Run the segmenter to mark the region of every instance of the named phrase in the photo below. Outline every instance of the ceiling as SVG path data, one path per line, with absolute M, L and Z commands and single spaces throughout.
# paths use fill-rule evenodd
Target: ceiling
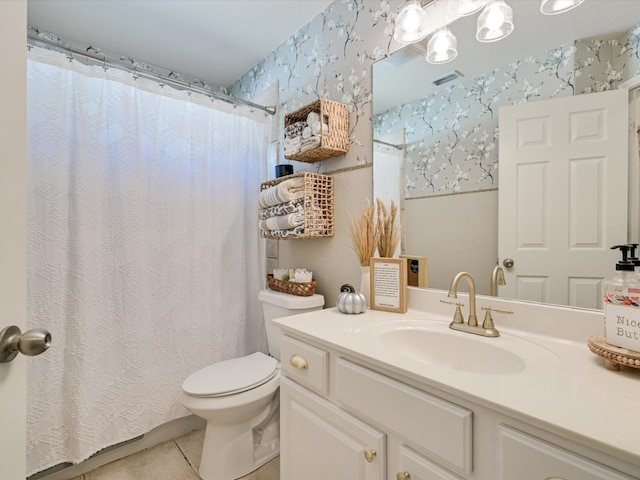
M 66 39 L 82 42 L 112 54 L 124 55 L 149 64 L 177 72 L 203 81 L 214 87 L 228 87 L 325 9 L 333 0 L 28 0 L 28 25 L 56 34 Z

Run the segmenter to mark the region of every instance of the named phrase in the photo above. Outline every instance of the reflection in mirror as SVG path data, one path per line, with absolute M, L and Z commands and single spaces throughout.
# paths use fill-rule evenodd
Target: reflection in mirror
M 383 191 L 386 198 L 399 198 L 404 211 L 403 253 L 428 257 L 430 287 L 445 289 L 458 271 L 469 271 L 475 278 L 479 293 L 489 294 L 493 268 L 505 260 L 499 257 L 498 243 L 499 177 L 499 112 L 502 107 L 615 89 L 625 82 L 632 84 L 640 73 L 640 9 L 634 0 L 591 0 L 564 14 L 553 16 L 541 15 L 538 0 L 508 2 L 514 10 L 514 32 L 504 40 L 489 45 L 475 41 L 476 15 L 457 20 L 449 27 L 458 40 L 458 57 L 450 63 L 436 66 L 425 61 L 427 40 L 407 46 L 375 64 L 373 70 L 374 134 L 374 196 Z M 623 239 L 598 238 L 605 250 L 615 242 L 638 242 L 638 139 L 634 132 L 629 137 L 629 202 L 628 232 L 622 232 Z M 576 302 L 570 298 L 564 304 L 601 309 L 601 294 L 587 302 Z M 588 273 L 598 282 L 612 274 L 616 258 L 612 251 L 610 269 Z M 640 104 L 638 90 L 632 90 L 630 115 L 638 115 Z M 504 268 L 509 283 L 518 267 L 517 260 L 514 268 Z M 537 300 L 547 302 L 549 298 L 541 288 Z M 405 171 L 392 178 L 389 172 L 398 168 Z M 516 226 L 500 224 L 500 228 L 514 230 Z

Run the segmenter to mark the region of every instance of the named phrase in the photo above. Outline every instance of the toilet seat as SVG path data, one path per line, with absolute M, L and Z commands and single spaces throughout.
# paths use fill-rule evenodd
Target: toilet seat
M 277 365 L 277 360 L 260 352 L 242 357 L 223 361 L 203 368 L 189 376 L 182 385 L 183 390 L 186 394 L 196 397 L 211 397 L 232 395 L 252 389 L 268 381 L 276 375 Z

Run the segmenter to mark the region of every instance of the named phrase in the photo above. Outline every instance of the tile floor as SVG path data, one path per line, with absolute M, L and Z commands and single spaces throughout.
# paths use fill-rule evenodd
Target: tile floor
M 200 463 L 202 445 L 204 438 L 204 429 L 200 429 L 179 438 L 164 443 L 122 459 L 103 466 L 93 471 L 77 477 L 71 480 L 200 480 L 197 470 Z M 256 471 L 242 478 L 242 480 L 279 480 L 279 457 L 277 457 Z

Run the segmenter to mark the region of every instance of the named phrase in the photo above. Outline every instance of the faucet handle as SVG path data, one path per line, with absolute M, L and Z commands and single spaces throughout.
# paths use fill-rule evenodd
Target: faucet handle
M 485 311 L 485 317 L 483 323 L 482 328 L 488 330 L 495 330 L 495 326 L 492 318 L 491 311 L 498 313 L 505 314 L 513 314 L 513 312 L 511 311 L 497 309 L 490 307 L 481 307 L 481 309 Z
M 443 303 L 454 305 L 456 305 L 456 309 L 452 323 L 456 324 L 460 324 L 464 323 L 464 318 L 461 311 L 461 307 L 465 305 L 464 304 L 460 302 L 455 302 L 444 300 L 441 299 L 440 302 Z

